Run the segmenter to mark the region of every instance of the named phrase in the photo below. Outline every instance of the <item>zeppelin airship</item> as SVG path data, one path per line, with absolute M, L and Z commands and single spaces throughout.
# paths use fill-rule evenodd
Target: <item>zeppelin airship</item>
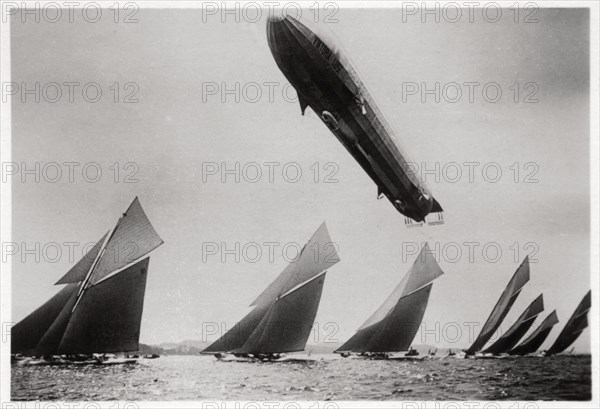
M 428 221 L 430 225 L 443 223 L 442 209 L 422 180 L 413 163 L 409 161 L 407 153 L 396 139 L 396 135 L 377 107 L 348 59 L 335 43 L 309 29 L 304 23 L 290 16 L 269 18 L 267 25 L 268 44 L 278 66 L 297 93 L 302 116 L 308 106 L 313 110 L 356 160 L 378 187 L 378 198 L 385 196 L 406 219 L 407 224 L 425 222 L 425 217 L 432 212 L 438 216 Z

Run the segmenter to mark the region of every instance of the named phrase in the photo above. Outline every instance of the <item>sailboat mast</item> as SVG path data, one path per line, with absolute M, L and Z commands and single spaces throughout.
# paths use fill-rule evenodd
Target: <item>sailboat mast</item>
M 77 301 L 75 303 L 71 312 L 74 312 L 82 297 L 85 290 L 89 287 L 89 283 L 92 275 L 100 259 L 104 254 L 107 244 L 109 243 L 121 222 L 126 214 L 125 212 L 119 219 L 110 234 L 104 242 L 101 249 L 89 270 L 85 278 L 81 284 L 77 297 Z

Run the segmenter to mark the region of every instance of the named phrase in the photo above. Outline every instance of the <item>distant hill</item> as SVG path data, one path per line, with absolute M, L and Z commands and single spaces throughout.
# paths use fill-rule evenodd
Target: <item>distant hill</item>
M 151 354 L 153 353 L 161 355 L 197 355 L 208 346 L 208 344 L 197 341 L 186 340 L 179 343 L 164 343 L 157 345 L 140 344 L 140 352 L 143 354 Z
M 158 345 L 154 345 L 140 344 L 140 352 L 143 354 L 150 354 L 154 353 L 162 355 L 196 355 L 210 345 L 210 343 L 197 340 L 186 340 L 176 343 L 162 343 Z M 306 350 L 316 354 L 326 354 L 331 353 L 342 344 L 336 343 L 327 343 L 329 344 L 307 345 Z
M 306 351 L 316 354 L 325 354 L 332 353 L 343 344 L 339 343 L 322 343 L 324 344 L 312 345 L 306 345 Z M 417 350 L 421 355 L 426 354 L 430 352 L 436 352 L 436 355 L 446 355 L 448 351 L 448 348 L 440 348 L 430 345 L 413 345 L 413 348 Z M 459 347 L 452 350 L 456 352 L 460 351 Z
M 196 355 L 210 345 L 210 343 L 197 340 L 185 340 L 178 343 L 162 343 L 158 345 L 152 345 L 140 344 L 140 352 L 143 354 L 150 354 L 155 353 L 161 355 Z M 341 343 L 323 343 L 314 345 L 308 344 L 305 352 L 313 354 L 330 354 L 342 345 Z M 448 348 L 439 348 L 429 345 L 414 345 L 413 347 L 421 354 L 426 354 L 430 351 L 433 352 L 437 350 L 437 355 L 446 355 Z M 458 348 L 453 351 L 459 351 Z
M 156 348 L 162 350 L 162 355 L 197 355 L 209 345 L 209 343 L 193 340 L 185 340 L 178 343 L 163 343 L 156 346 L 149 346 L 152 348 Z
M 332 353 L 343 344 L 339 343 L 323 343 L 321 344 L 313 344 L 315 345 L 308 344 L 305 349 L 307 353 L 320 354 L 327 354 Z
M 139 346 L 139 352 L 144 355 L 151 354 L 156 354 L 163 355 L 165 354 L 164 349 L 161 348 L 157 346 L 148 345 L 140 343 Z

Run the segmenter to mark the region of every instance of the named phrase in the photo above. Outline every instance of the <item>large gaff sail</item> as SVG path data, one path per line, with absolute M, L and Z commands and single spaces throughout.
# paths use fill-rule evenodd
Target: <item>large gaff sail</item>
M 581 333 L 588 325 L 587 314 L 591 307 L 591 290 L 584 297 L 573 314 L 570 318 L 552 346 L 545 352 L 549 355 L 556 354 L 564 351 L 566 349 L 578 338 Z
M 57 284 L 68 283 L 60 292 L 14 327 L 12 333 L 12 351 L 40 356 L 44 355 L 82 353 L 121 352 L 137 350 L 139 345 L 139 334 L 147 271 L 149 259 L 136 260 L 162 243 L 142 210 L 139 200 L 135 199 L 117 225 L 110 237 L 104 235 L 90 250 Z M 107 252 L 107 247 L 110 242 L 116 250 Z
M 55 285 L 63 284 L 76 283 L 84 281 L 99 253 L 104 243 L 108 233 L 106 233 L 83 257 L 80 261 L 71 268 Z
M 59 354 L 65 353 L 122 352 L 139 350 L 139 339 L 149 258 L 146 258 L 98 284 L 87 289 L 78 306 L 73 313 L 66 328 L 58 349 Z
M 139 349 L 139 335 L 149 257 L 130 267 L 85 291 L 77 308 L 73 310 L 78 293 L 74 291 L 52 324 L 43 336 L 32 352 L 38 356 L 44 355 L 104 352 L 119 352 L 134 351 Z
M 271 306 L 268 312 L 244 344 L 239 348 L 230 352 L 242 354 L 263 354 L 301 351 L 305 348 L 319 305 L 326 274 L 326 272 L 312 279 L 307 283 L 279 298 Z
M 498 354 L 507 352 L 512 349 L 525 334 L 533 324 L 538 315 L 544 310 L 543 299 L 543 295 L 540 295 L 533 301 L 506 333 L 502 335 L 499 339 L 486 349 L 483 351 L 486 353 Z
M 432 288 L 432 281 L 444 273 L 436 262 L 434 255 L 426 244 L 409 271 L 378 310 L 360 327 L 356 334 L 340 347 L 336 352 L 395 352 L 408 350 L 421 324 Z
M 146 215 L 137 197 L 136 197 L 115 228 L 104 249 L 89 279 L 90 285 L 94 285 L 107 276 L 144 256 L 154 249 L 164 243 L 153 227 Z
M 384 352 L 407 351 L 409 348 L 420 327 L 427 305 L 433 284 L 432 283 L 400 299 L 395 307 L 385 320 L 382 321 L 382 325 L 370 340 L 363 352 L 371 351 L 374 352 Z
M 77 284 L 70 284 L 61 290 L 49 300 L 37 309 L 11 328 L 11 353 L 18 353 L 31 354 L 36 346 L 51 326 L 65 306 L 73 294 L 77 294 Z
M 298 285 L 311 279 L 329 268 L 340 261 L 337 251 L 337 245 L 331 241 L 325 222 L 324 221 L 303 248 L 296 260 L 292 261 L 284 270 L 251 304 L 251 306 L 269 304 L 279 297 Z
M 548 336 L 554 325 L 559 322 L 557 316 L 555 309 L 553 312 L 548 315 L 536 330 L 517 346 L 508 353 L 514 355 L 524 355 L 534 353 L 541 346 Z
M 478 336 L 472 345 L 466 352 L 468 355 L 472 355 L 482 349 L 484 346 L 501 324 L 519 295 L 522 288 L 529 280 L 529 262 L 528 257 L 526 257 L 513 276 L 502 294 L 487 320 Z
M 271 305 L 267 304 L 260 307 L 256 307 L 239 322 L 237 323 L 228 331 L 216 341 L 201 352 L 205 353 L 230 352 L 241 347 L 251 335 L 264 317 L 270 309 Z
M 290 264 L 253 303 L 254 309 L 226 333 L 205 349 L 202 353 L 232 352 L 238 354 L 261 354 L 300 351 L 304 349 L 313 324 L 320 300 L 325 277 L 325 270 L 339 260 L 324 223 L 323 223 L 302 250 L 298 259 Z
M 62 338 L 70 319 L 71 319 L 72 311 L 78 299 L 78 292 L 75 292 L 69 299 L 57 317 L 36 346 L 34 351 L 34 355 L 39 356 L 56 354 Z

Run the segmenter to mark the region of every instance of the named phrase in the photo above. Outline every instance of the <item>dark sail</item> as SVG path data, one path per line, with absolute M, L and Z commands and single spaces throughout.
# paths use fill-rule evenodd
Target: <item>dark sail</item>
M 546 318 L 535 331 L 511 351 L 510 354 L 515 355 L 524 355 L 534 353 L 541 346 L 548 336 L 554 326 L 558 321 L 556 311 L 554 311 L 546 317 Z
M 74 292 L 71 296 L 56 319 L 36 346 L 34 354 L 37 356 L 50 355 L 57 354 L 59 346 L 70 319 L 74 307 L 78 298 L 78 293 Z
M 387 318 L 383 322 L 383 324 L 370 340 L 364 351 L 356 351 L 359 352 L 388 352 L 407 351 L 418 331 L 422 321 L 427 305 L 429 297 L 433 284 L 431 283 L 425 287 L 412 293 L 407 296 L 400 299 L 397 305 Z
M 486 353 L 499 354 L 507 352 L 512 349 L 531 327 L 537 317 L 544 310 L 543 300 L 543 296 L 541 295 L 534 300 L 517 320 L 509 329 L 508 331 L 489 347 L 482 352 Z
M 86 254 L 83 258 L 64 275 L 55 285 L 62 284 L 76 283 L 84 281 L 101 249 L 108 233 L 106 233 Z
M 432 281 L 443 274 L 427 244 L 426 244 L 409 271 L 378 310 L 364 323 L 354 336 L 335 351 L 336 353 L 351 352 L 395 352 L 408 350 L 421 324 L 432 288 Z
M 97 283 L 107 276 L 144 256 L 151 251 L 161 245 L 164 242 L 154 229 L 147 217 L 137 197 L 136 197 L 124 215 L 120 220 L 108 241 L 89 280 L 90 284 L 93 285 Z
M 528 257 L 526 257 L 513 276 L 499 299 L 475 341 L 466 352 L 468 355 L 472 355 L 481 350 L 501 324 L 519 295 L 522 288 L 529 280 L 529 262 Z
M 359 329 L 353 336 L 340 347 L 335 351 L 336 353 L 359 352 L 367 352 L 366 346 L 373 337 L 379 330 L 384 325 L 384 321 L 380 321 L 368 327 L 363 329 Z
M 318 307 L 325 278 L 325 269 L 340 261 L 324 222 L 303 248 L 299 257 L 286 268 L 255 300 L 251 305 L 256 307 L 226 333 L 201 352 L 206 354 L 230 352 L 237 354 L 263 354 L 302 351 L 304 348 L 312 327 Z
M 546 351 L 547 355 L 551 355 L 560 353 L 567 349 L 579 336 L 584 329 L 588 326 L 587 314 L 591 307 L 591 290 L 584 297 L 573 314 L 570 318 L 552 346 Z
M 93 247 L 58 283 L 70 284 L 41 307 L 16 325 L 13 329 L 12 341 L 13 353 L 21 352 L 37 356 L 63 354 L 122 352 L 138 350 L 140 328 L 149 258 L 138 261 L 141 257 L 162 243 L 143 211 L 136 197 L 126 213 L 119 221 L 109 237 L 103 236 Z M 117 253 L 106 253 L 107 247 L 111 242 Z M 131 266 L 130 258 L 135 261 Z
M 35 347 L 59 315 L 73 294 L 77 293 L 77 284 L 70 284 L 65 287 L 49 300 L 14 326 L 11 330 L 11 353 L 32 353 Z
M 399 299 L 424 286 L 431 282 L 438 277 L 444 274 L 437 263 L 434 254 L 430 249 L 428 243 L 426 243 L 413 264 L 401 281 L 384 302 L 363 324 L 359 329 L 359 331 L 385 318 L 398 303 Z
M 230 352 L 241 347 L 255 330 L 265 315 L 270 309 L 271 305 L 270 304 L 259 307 L 256 307 L 239 322 L 237 323 L 228 331 L 216 341 L 206 348 L 202 353 Z
M 274 302 L 257 327 L 242 347 L 232 351 L 233 353 L 248 354 L 261 354 L 303 351 L 310 333 L 319 305 L 326 273 L 324 273 L 298 288 L 278 299 Z
M 121 272 L 86 290 L 80 302 L 74 311 L 59 345 L 58 352 L 62 354 L 104 352 L 116 352 L 137 351 L 139 347 L 140 328 L 149 258 L 146 258 Z

